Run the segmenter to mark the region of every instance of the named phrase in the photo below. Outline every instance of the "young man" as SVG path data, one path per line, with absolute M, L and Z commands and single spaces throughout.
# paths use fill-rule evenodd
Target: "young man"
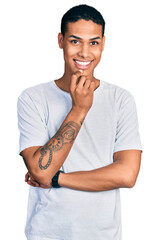
M 138 125 L 135 102 L 133 97 L 128 91 L 98 79 L 94 78 L 94 70 L 100 61 L 105 41 L 104 31 L 105 25 L 104 19 L 96 9 L 86 5 L 80 5 L 69 10 L 62 18 L 61 31 L 58 36 L 59 47 L 63 49 L 65 65 L 64 75 L 60 79 L 35 86 L 23 91 L 18 100 L 18 115 L 20 134 L 20 153 L 24 160 L 28 170 L 24 180 L 31 186 L 29 195 L 28 214 L 26 228 L 26 235 L 28 240 L 87 240 L 121 240 L 121 232 L 120 196 L 119 188 L 123 187 L 130 188 L 134 186 L 139 171 L 141 158 L 141 145 L 138 130 Z

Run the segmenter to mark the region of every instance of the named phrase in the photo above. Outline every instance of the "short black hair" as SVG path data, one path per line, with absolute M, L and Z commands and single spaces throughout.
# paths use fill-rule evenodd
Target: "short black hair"
M 93 22 L 98 24 L 102 26 L 102 36 L 104 35 L 105 27 L 105 21 L 103 17 L 99 11 L 98 11 L 93 7 L 83 4 L 74 7 L 68 10 L 63 16 L 61 22 L 61 32 L 63 36 L 64 36 L 67 31 L 67 24 L 70 22 L 76 22 L 81 19 L 83 19 L 87 21 L 92 20 Z

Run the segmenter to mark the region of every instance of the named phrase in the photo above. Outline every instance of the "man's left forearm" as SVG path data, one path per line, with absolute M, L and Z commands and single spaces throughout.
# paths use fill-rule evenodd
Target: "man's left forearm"
M 120 164 L 116 163 L 113 163 L 113 164 L 97 169 L 89 171 L 81 171 L 70 173 L 60 173 L 59 177 L 59 181 L 58 181 L 60 186 L 84 191 L 105 191 L 114 189 L 119 188 L 126 187 L 128 188 L 133 187 L 134 184 L 131 178 L 131 175 L 128 169 Z
M 114 162 L 110 165 L 89 171 L 79 171 L 71 173 L 60 173 L 59 176 L 58 182 L 60 186 L 74 189 L 84 191 L 103 191 L 112 190 L 118 188 L 124 188 L 122 187 L 130 188 L 134 186 L 139 172 L 141 160 L 141 150 L 127 150 L 123 151 L 119 151 L 114 154 Z M 33 177 L 27 174 L 26 177 L 26 181 L 29 185 L 34 186 L 38 186 L 36 185 Z M 48 186 L 38 185 L 44 188 L 52 187 L 51 182 Z

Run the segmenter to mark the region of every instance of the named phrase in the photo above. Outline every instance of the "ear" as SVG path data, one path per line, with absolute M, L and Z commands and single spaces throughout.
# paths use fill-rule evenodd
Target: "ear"
M 63 47 L 63 38 L 64 38 L 61 32 L 60 34 L 59 32 L 58 37 L 58 43 L 60 48 L 62 49 Z
M 105 42 L 105 36 L 103 36 L 102 41 L 103 41 L 102 44 L 102 52 L 104 50 Z

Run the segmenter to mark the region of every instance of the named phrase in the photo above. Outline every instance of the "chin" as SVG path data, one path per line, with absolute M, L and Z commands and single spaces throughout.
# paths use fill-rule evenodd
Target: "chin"
M 83 71 L 82 75 L 89 76 L 89 75 L 93 75 L 94 69 L 85 69 L 77 68 L 72 68 L 74 69 L 73 72 L 73 73 L 77 71 L 81 71 L 82 70 Z

